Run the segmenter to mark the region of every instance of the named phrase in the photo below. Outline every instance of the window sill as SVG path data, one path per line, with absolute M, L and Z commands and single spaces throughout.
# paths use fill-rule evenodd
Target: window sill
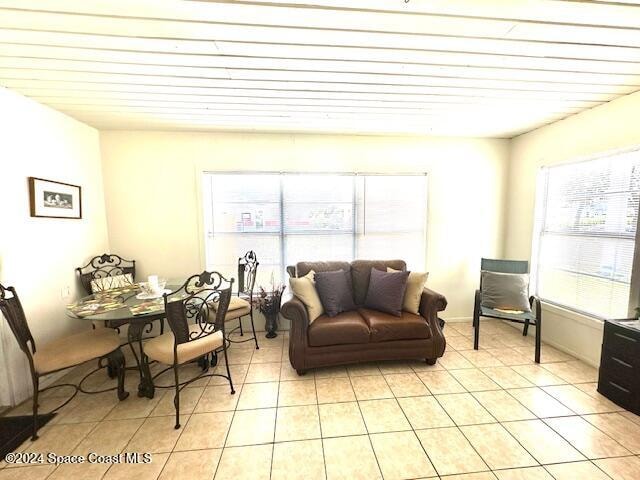
M 542 301 L 542 310 L 553 314 L 576 322 L 593 329 L 599 330 L 603 330 L 604 323 L 601 319 L 581 313 L 575 312 L 575 311 Z M 543 329 L 544 327 L 544 321 L 543 323 Z

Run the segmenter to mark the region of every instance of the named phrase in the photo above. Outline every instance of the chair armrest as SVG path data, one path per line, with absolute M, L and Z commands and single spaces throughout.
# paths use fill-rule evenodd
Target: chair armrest
M 435 349 L 436 357 L 441 357 L 446 347 L 446 341 L 438 320 L 438 312 L 446 310 L 447 301 L 444 296 L 432 290 L 425 288 L 422 293 L 419 310 L 420 315 L 426 319 L 432 332 L 432 337 L 435 344 Z
M 280 312 L 283 316 L 291 321 L 289 345 L 289 359 L 291 364 L 296 370 L 301 371 L 306 370 L 305 361 L 305 354 L 308 343 L 307 331 L 309 326 L 309 319 L 306 307 L 297 297 L 294 296 L 282 305 Z
M 541 302 L 538 296 L 532 295 L 529 299 L 530 306 L 532 310 L 533 311 L 534 311 L 536 315 L 536 319 L 540 320 L 542 314 L 541 307 Z

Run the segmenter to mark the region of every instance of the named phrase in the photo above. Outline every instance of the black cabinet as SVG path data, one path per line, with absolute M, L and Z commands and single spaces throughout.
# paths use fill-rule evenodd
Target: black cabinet
M 622 407 L 637 414 L 640 414 L 640 330 L 626 325 L 624 320 L 607 320 L 605 323 L 597 391 Z

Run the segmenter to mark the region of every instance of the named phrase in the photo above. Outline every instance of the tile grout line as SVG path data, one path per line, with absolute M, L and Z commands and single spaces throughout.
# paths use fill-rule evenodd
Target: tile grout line
M 407 415 L 399 401 L 395 393 L 389 384 L 384 374 L 382 376 L 393 394 L 397 404 L 405 418 L 421 448 L 427 458 L 433 469 L 436 474 L 436 476 L 439 480 L 440 475 L 420 439 L 417 434 L 415 429 L 413 425 L 410 421 Z M 414 369 L 410 367 L 413 373 L 423 385 L 428 392 L 432 393 L 416 373 Z M 410 398 L 408 397 L 400 397 L 403 398 Z M 431 396 L 435 398 L 433 394 Z
M 533 412 L 531 412 L 536 418 L 536 420 L 540 421 L 554 432 L 567 443 L 577 452 L 584 457 L 585 460 L 579 460 L 575 462 L 587 461 L 592 464 L 601 471 L 603 471 L 593 461 L 576 448 L 563 436 L 544 421 L 544 418 L 562 418 L 565 416 L 555 417 L 540 417 Z M 503 426 L 509 435 L 515 439 L 518 443 L 532 458 L 538 462 L 541 467 L 553 477 L 555 478 L 545 465 L 539 462 L 537 458 L 521 444 L 519 440 L 507 429 Z M 540 386 L 536 385 L 534 386 L 558 402 L 570 411 L 575 414 L 570 416 L 580 416 L 559 399 L 550 394 Z M 522 403 L 506 389 L 502 389 L 520 404 Z M 575 385 L 571 383 L 567 383 L 564 385 L 570 385 L 575 387 Z M 508 422 L 498 422 L 502 427 L 502 423 L 510 423 Z M 576 463 L 574 462 L 558 462 L 561 463 Z M 526 406 L 522 404 L 524 408 L 528 410 Z M 545 368 L 549 373 L 554 374 Z M 566 381 L 562 377 L 561 380 Z M 558 363 L 565 363 L 563 362 L 555 362 Z
M 215 479 L 223 459 L 224 452 L 226 447 L 226 443 L 231 429 L 240 400 L 240 394 L 235 404 L 231 418 L 221 449 L 220 457 L 216 466 L 212 479 Z M 251 355 L 249 359 L 249 366 L 243 380 L 245 380 L 248 375 L 248 369 L 251 364 L 255 350 L 251 350 Z M 231 368 L 231 364 L 229 364 L 229 368 Z M 242 388 L 240 393 L 241 395 L 242 390 Z M 244 388 L 244 381 L 243 386 Z
M 575 414 L 569 416 L 582 418 L 593 415 L 614 414 L 620 414 L 620 412 L 625 410 L 618 410 L 610 412 L 599 412 L 589 413 L 581 415 L 575 412 L 565 404 L 558 398 L 544 390 L 544 386 L 538 385 L 532 385 L 532 387 L 521 387 L 524 388 L 536 388 L 544 392 L 556 401 L 567 408 L 571 412 Z M 458 370 L 469 370 L 473 369 L 478 371 L 487 376 L 490 376 L 481 369 L 484 368 L 491 368 L 489 367 L 481 367 L 475 363 L 471 362 L 475 366 L 461 369 L 460 368 L 454 369 L 456 368 L 448 369 L 441 364 L 442 370 L 450 374 L 451 371 Z M 570 445 L 572 444 L 566 440 L 561 434 L 548 424 L 545 420 L 552 418 L 562 418 L 565 416 L 555 417 L 540 417 L 535 414 L 533 414 L 536 420 L 540 420 L 544 424 Z M 507 391 L 508 389 L 499 384 L 497 389 L 487 390 L 482 391 L 497 391 L 501 390 L 505 391 L 519 403 L 522 405 L 520 401 Z M 477 401 L 482 405 L 478 400 L 474 394 L 480 392 L 475 390 L 469 390 L 467 387 L 461 386 L 465 392 L 469 394 Z M 319 416 L 319 409 L 320 405 L 318 396 L 316 376 L 314 374 L 314 385 L 316 388 L 316 401 L 318 414 Z M 104 418 L 99 421 L 95 422 L 96 424 L 85 436 L 83 439 L 87 437 L 97 428 L 99 424 L 105 422 Z M 591 383 L 595 382 L 567 382 L 562 385 L 570 385 L 575 388 L 577 388 L 576 385 Z M 141 417 L 143 421 L 140 427 L 134 433 L 132 437 L 127 445 L 129 445 L 133 436 L 135 436 L 139 430 L 144 424 L 148 418 L 151 418 L 149 414 L 145 417 Z M 603 457 L 603 459 L 612 458 L 620 458 L 631 457 L 635 458 L 639 456 L 630 452 L 630 455 L 626 455 L 614 457 Z M 518 372 L 514 370 L 512 365 L 503 365 L 506 367 L 511 369 L 516 375 L 520 376 L 526 380 L 528 379 Z M 590 423 L 590 425 L 599 431 L 606 436 L 609 437 L 608 433 L 601 430 L 596 426 Z M 279 375 L 278 386 L 278 393 L 279 391 L 280 385 L 282 382 L 282 374 L 280 369 Z M 503 426 L 503 423 L 515 422 L 520 420 L 509 421 L 505 422 L 500 422 L 497 418 L 495 424 Z M 576 362 L 576 360 L 569 359 L 564 361 L 552 362 L 555 363 L 563 363 Z M 417 370 L 413 369 L 413 371 L 418 377 L 420 381 L 424 384 L 424 380 L 420 377 Z M 589 393 L 578 388 L 582 392 L 587 395 L 591 398 L 598 398 Z M 380 372 L 380 374 L 383 378 L 388 386 L 389 386 L 385 373 Z M 392 390 L 393 397 L 398 404 L 398 398 L 405 398 L 403 397 L 397 397 Z M 347 377 L 350 379 L 350 383 L 353 389 L 352 376 L 347 373 Z M 555 375 L 552 371 L 547 370 L 542 364 L 541 368 L 545 369 L 550 375 Z M 442 408 L 441 404 L 438 401 L 437 396 L 432 394 L 432 395 L 438 404 Z M 326 459 L 324 459 L 324 447 L 323 450 L 323 458 L 325 461 L 325 476 L 327 475 L 326 468 Z M 92 423 L 94 422 L 72 422 L 72 424 Z M 587 458 L 585 459 L 593 465 L 594 460 Z M 282 364 L 287 362 L 282 362 L 283 357 L 281 353 L 281 360 L 280 364 L 282 369 Z M 365 428 L 369 437 L 371 435 L 366 427 L 366 421 L 365 424 Z M 322 434 L 322 430 L 321 423 L 320 421 L 321 436 L 321 440 L 323 439 Z M 276 409 L 279 402 L 279 395 L 276 404 Z M 112 408 L 112 410 L 117 407 L 117 402 Z M 406 418 L 406 412 L 401 408 L 401 409 Z M 413 427 L 409 421 L 409 423 L 415 434 L 415 431 Z M 461 432 L 461 429 L 453 422 L 454 426 L 456 426 Z M 462 357 L 465 357 L 464 354 L 458 351 Z M 234 416 L 237 409 L 237 404 L 234 410 Z M 570 462 L 558 462 L 561 463 L 574 463 L 574 461 Z M 451 418 L 446 410 L 443 409 L 447 415 Z M 542 467 L 546 472 L 547 470 L 543 464 Z M 225 446 L 223 446 L 223 451 L 226 447 L 226 439 L 225 441 Z M 175 444 L 174 446 L 171 452 L 175 451 Z M 373 452 L 375 456 L 375 450 L 372 445 Z M 359 409 L 362 417 L 363 417 L 361 409 Z M 165 466 L 163 466 L 163 471 L 167 463 L 165 461 Z M 393 374 L 395 372 L 389 372 L 389 374 Z M 455 376 L 452 375 L 453 378 L 457 380 Z M 427 386 L 427 391 L 431 393 Z M 227 431 L 227 436 L 228 438 L 229 431 Z M 201 393 L 199 398 L 203 397 Z M 526 406 L 522 407 L 528 410 Z M 272 464 L 273 462 L 273 453 L 272 455 Z M 582 452 L 578 451 L 582 456 Z M 495 469 L 498 471 L 503 469 Z M 452 346 L 452 350 L 456 351 L 455 350 Z M 356 401 L 359 402 L 359 401 L 356 397 Z M 586 461 L 584 460 L 576 460 L 579 461 Z M 489 412 L 492 417 L 494 416 Z M 261 381 L 256 383 L 262 383 Z M 203 390 L 206 389 L 206 385 Z M 109 411 L 106 415 L 109 415 Z M 596 464 L 595 466 L 599 468 Z M 56 470 L 54 468 L 54 473 Z M 564 379 L 560 379 L 564 381 Z M 154 409 L 158 407 L 154 407 Z
M 327 466 L 326 461 L 326 457 L 324 449 L 324 438 L 322 430 L 322 423 L 320 411 L 320 405 L 317 388 L 317 378 L 314 371 L 313 374 L 314 390 L 315 392 L 316 402 L 318 413 L 318 418 L 320 429 L 320 443 L 322 455 L 324 470 L 324 476 L 325 480 L 328 480 Z
M 352 379 L 347 369 L 347 377 L 354 393 L 355 401 L 361 416 L 365 429 L 367 438 L 376 462 L 377 467 L 381 477 L 383 478 L 383 475 L 379 460 L 378 459 L 370 435 L 368 427 L 360 406 L 360 401 L 353 385 Z

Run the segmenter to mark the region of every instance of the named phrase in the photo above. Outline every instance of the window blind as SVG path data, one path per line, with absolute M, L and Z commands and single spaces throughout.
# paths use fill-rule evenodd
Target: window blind
M 536 231 L 533 251 L 535 287 L 538 295 L 544 300 L 602 318 L 623 318 L 627 316 L 633 259 L 634 255 L 640 191 L 640 155 L 638 150 L 578 163 L 548 167 L 541 170 L 539 178 L 536 211 Z
M 260 264 L 257 283 L 266 286 L 272 281 L 279 282 L 285 280 L 285 267 L 304 260 L 337 260 L 403 258 L 411 269 L 425 270 L 425 256 L 427 184 L 425 175 L 301 174 L 292 173 L 262 174 L 243 174 L 205 173 L 203 177 L 204 221 L 206 231 L 205 246 L 207 269 L 220 271 L 235 277 L 238 257 L 248 250 L 256 251 Z

